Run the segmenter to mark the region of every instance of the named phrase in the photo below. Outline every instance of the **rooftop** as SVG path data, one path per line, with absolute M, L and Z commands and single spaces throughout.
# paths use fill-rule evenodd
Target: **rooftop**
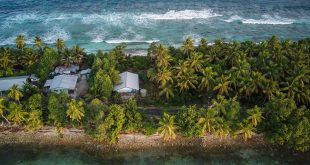
M 34 76 L 26 75 L 28 76 L 24 76 L 8 77 L 0 78 L 0 91 L 6 91 L 12 87 L 14 85 L 19 85 L 17 86 L 21 87 L 25 84 L 27 79 L 29 78 L 34 79 L 38 79 Z
M 114 88 L 115 91 L 119 91 L 123 89 L 128 89 L 125 91 L 134 90 L 139 90 L 139 78 L 138 74 L 136 74 L 129 72 L 124 72 L 119 75 L 121 79 L 120 82 L 120 84 L 116 85 Z
M 55 76 L 53 79 L 49 80 L 47 80 L 44 86 L 46 87 L 50 87 L 50 90 L 74 90 L 76 87 L 76 85 L 78 77 L 74 75 L 58 75 L 60 76 Z

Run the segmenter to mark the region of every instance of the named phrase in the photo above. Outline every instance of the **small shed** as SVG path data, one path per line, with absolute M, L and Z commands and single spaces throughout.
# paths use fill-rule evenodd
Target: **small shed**
M 116 91 L 120 93 L 130 93 L 135 92 L 139 90 L 139 78 L 138 74 L 133 73 L 129 72 L 124 72 L 119 75 L 120 77 L 120 83 L 118 84 L 114 87 L 114 91 Z

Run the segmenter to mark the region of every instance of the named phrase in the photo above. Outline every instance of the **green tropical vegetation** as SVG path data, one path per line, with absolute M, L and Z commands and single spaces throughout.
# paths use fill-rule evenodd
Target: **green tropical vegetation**
M 121 133 L 143 133 L 147 135 L 158 133 L 166 140 L 174 139 L 179 136 L 194 137 L 214 135 L 219 138 L 232 137 L 240 137 L 247 141 L 257 134 L 263 134 L 271 144 L 284 146 L 300 151 L 308 151 L 310 147 L 310 39 L 303 39 L 298 41 L 286 40 L 279 40 L 275 35 L 267 40 L 257 43 L 251 41 L 239 42 L 235 41 L 227 43 L 222 40 L 215 40 L 214 44 L 208 43 L 206 39 L 201 39 L 199 45 L 195 47 L 193 38 L 187 38 L 179 48 L 156 43 L 150 44 L 147 56 L 127 56 L 125 52 L 126 44 L 121 44 L 107 52 L 98 51 L 97 53 L 87 54 L 84 49 L 77 45 L 70 48 L 66 47 L 64 39 L 57 39 L 53 45 L 48 45 L 39 37 L 34 37 L 34 45 L 27 45 L 26 36 L 20 35 L 16 37 L 16 47 L 0 47 L 0 77 L 5 77 L 32 74 L 39 76 L 40 80 L 34 87 L 31 83 L 26 83 L 22 88 L 14 84 L 9 91 L 3 92 L 0 98 L 0 119 L 4 126 L 24 128 L 31 131 L 35 131 L 46 125 L 54 126 L 59 133 L 64 129 L 73 126 L 82 129 L 97 140 L 106 142 L 111 144 L 116 142 Z M 89 88 L 88 94 L 80 98 L 72 98 L 65 92 L 55 92 L 45 93 L 42 87 L 45 80 L 51 77 L 51 73 L 55 67 L 60 65 L 69 66 L 74 64 L 84 68 L 91 68 L 92 72 L 88 78 Z M 119 94 L 113 91 L 113 87 L 120 82 L 119 73 L 128 70 L 139 74 L 140 82 L 140 87 L 147 90 L 147 97 L 138 96 L 124 101 Z M 155 107 L 156 115 L 148 111 L 149 106 Z

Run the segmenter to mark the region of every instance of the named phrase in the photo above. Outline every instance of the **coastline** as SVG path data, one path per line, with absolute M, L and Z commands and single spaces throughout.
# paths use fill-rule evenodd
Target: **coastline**
M 242 148 L 264 148 L 269 146 L 266 142 L 262 134 L 256 135 L 251 139 L 245 142 L 239 137 L 228 137 L 221 139 L 212 135 L 208 135 L 203 137 L 187 138 L 178 136 L 176 139 L 168 141 L 163 141 L 159 135 L 155 135 L 147 136 L 139 133 L 135 134 L 121 134 L 118 141 L 114 144 L 111 145 L 104 142 L 100 142 L 85 134 L 83 130 L 71 128 L 69 129 L 65 129 L 62 137 L 59 136 L 53 127 L 44 127 L 36 132 L 29 132 L 22 130 L 15 131 L 13 130 L 5 130 L 0 132 L 0 148 L 7 146 L 31 146 L 34 148 L 54 147 L 75 148 L 86 152 L 99 154 L 106 154 L 118 152 L 138 151 L 162 149 L 187 148 L 191 148 L 194 150 L 199 150 L 216 152 L 230 151 Z

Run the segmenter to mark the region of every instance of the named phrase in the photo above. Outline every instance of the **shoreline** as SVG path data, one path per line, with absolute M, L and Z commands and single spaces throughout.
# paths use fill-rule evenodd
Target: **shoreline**
M 176 139 L 168 141 L 163 141 L 159 135 L 155 135 L 147 136 L 140 133 L 134 134 L 121 134 L 118 140 L 115 144 L 110 145 L 104 142 L 100 142 L 85 134 L 83 130 L 71 128 L 69 129 L 64 129 L 63 137 L 60 137 L 53 127 L 44 127 L 36 132 L 27 132 L 23 130 L 15 131 L 10 130 L 0 131 L 0 148 L 7 146 L 33 146 L 33 148 L 56 147 L 73 148 L 81 150 L 86 152 L 100 154 L 98 155 L 119 152 L 138 151 L 162 149 L 185 148 L 191 148 L 195 150 L 199 150 L 216 152 L 230 151 L 242 148 L 256 148 L 269 147 L 262 134 L 256 135 L 251 139 L 245 142 L 239 137 L 234 138 L 229 136 L 222 139 L 216 137 L 212 135 L 208 135 L 203 137 L 187 138 L 178 136 Z

